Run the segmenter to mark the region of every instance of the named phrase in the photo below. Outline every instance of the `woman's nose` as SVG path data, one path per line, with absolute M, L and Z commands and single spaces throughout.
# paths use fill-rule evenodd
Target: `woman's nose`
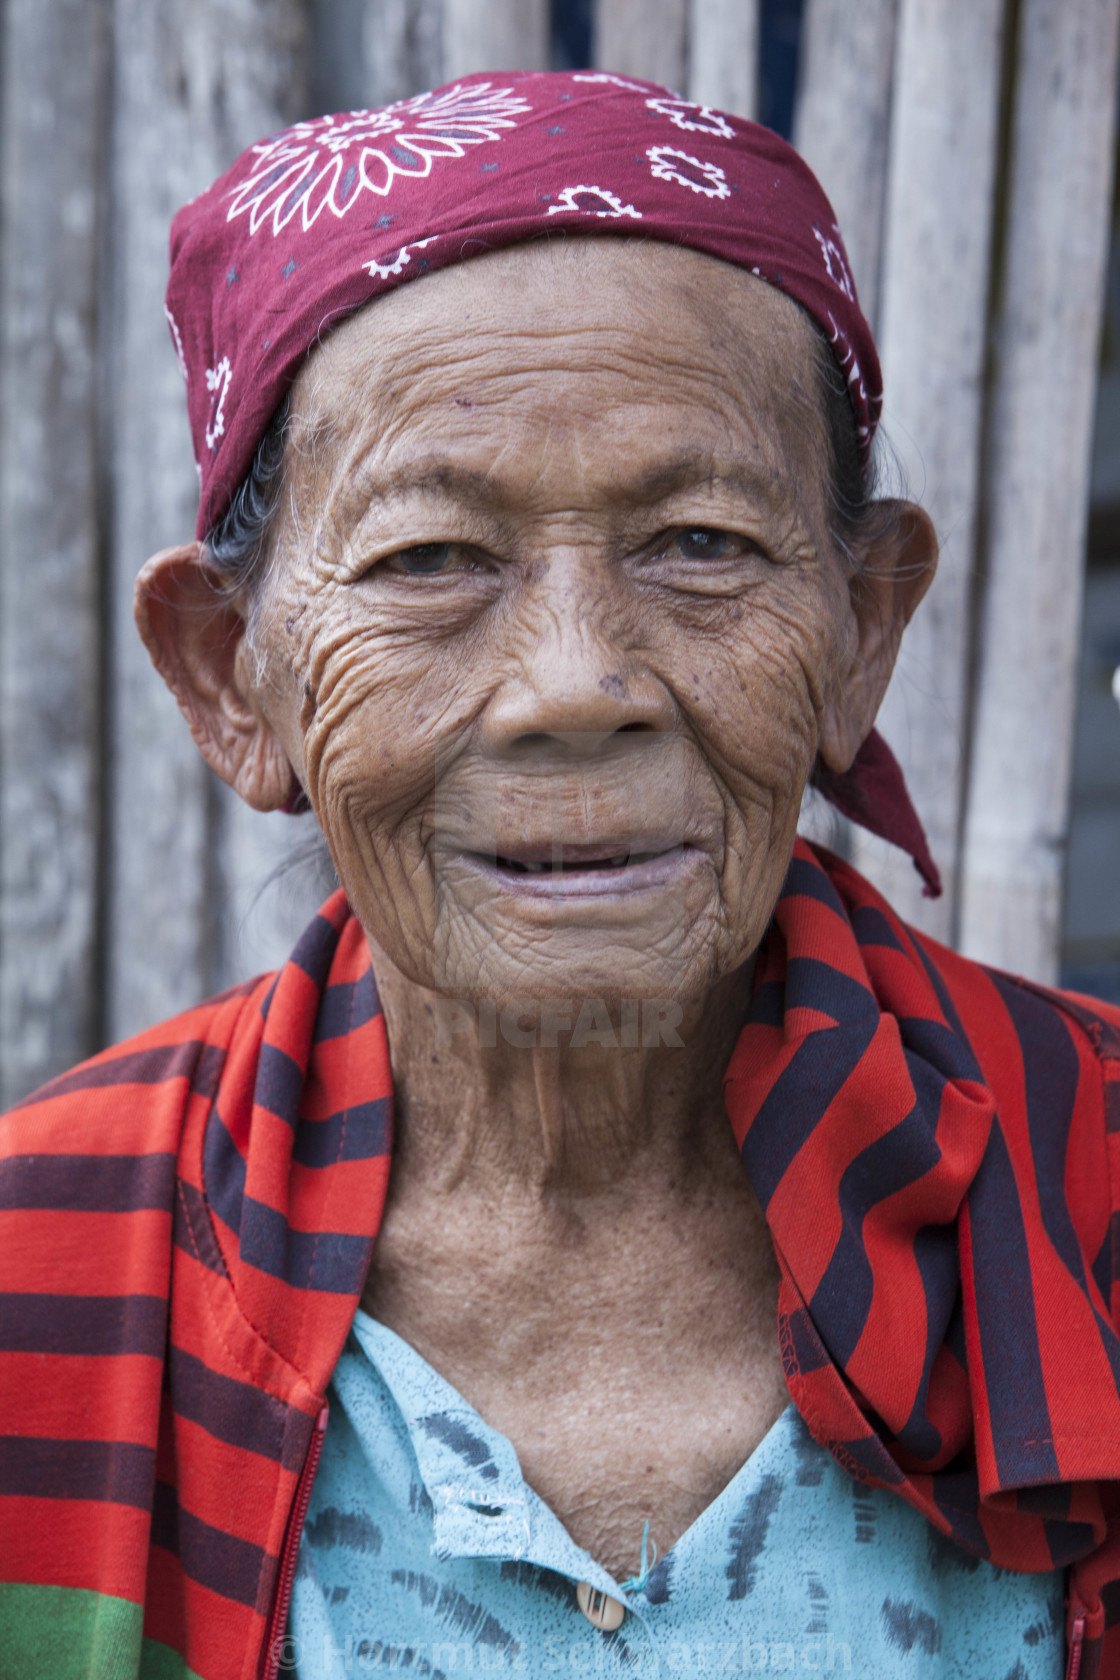
M 651 667 L 645 654 L 638 603 L 629 599 L 625 583 L 605 575 L 606 568 L 557 556 L 535 567 L 535 578 L 523 587 L 505 644 L 507 672 L 485 712 L 484 731 L 490 751 L 513 754 L 545 746 L 578 756 L 596 751 L 603 741 L 619 732 L 666 732 L 674 726 L 677 714 L 672 695 Z

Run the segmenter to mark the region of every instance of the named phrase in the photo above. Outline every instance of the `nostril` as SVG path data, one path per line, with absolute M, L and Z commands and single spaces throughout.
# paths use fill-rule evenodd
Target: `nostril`
M 547 749 L 553 739 L 548 732 L 542 731 L 520 734 L 510 745 L 513 751 L 519 753 L 533 754 Z
M 625 733 L 658 733 L 656 724 L 643 720 L 635 720 L 611 730 L 559 730 L 529 731 L 516 735 L 504 750 L 509 754 L 531 758 L 542 754 L 581 758 L 592 756 L 602 751 L 619 735 Z

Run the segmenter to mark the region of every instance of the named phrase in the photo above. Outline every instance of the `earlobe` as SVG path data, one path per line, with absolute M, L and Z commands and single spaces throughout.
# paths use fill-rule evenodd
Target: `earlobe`
M 238 654 L 243 650 L 246 620 L 207 560 L 204 546 L 196 542 L 165 549 L 151 558 L 141 570 L 134 590 L 134 618 L 150 657 L 179 704 L 198 748 L 213 770 L 255 809 L 268 811 L 281 807 L 291 794 L 293 771 L 286 752 L 258 707 L 246 676 L 248 662 Z
M 930 517 L 915 503 L 901 500 L 875 503 L 874 518 L 849 587 L 851 643 L 821 718 L 820 756 L 829 769 L 839 774 L 848 769 L 873 726 L 895 665 L 903 632 L 933 580 L 938 562 L 938 541 Z

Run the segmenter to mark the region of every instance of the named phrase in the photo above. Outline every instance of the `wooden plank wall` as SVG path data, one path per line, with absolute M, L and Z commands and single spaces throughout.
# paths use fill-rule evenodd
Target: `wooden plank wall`
M 1107 245 L 1118 23 L 1114 0 L 1023 0 L 1015 62 L 1004 245 L 996 302 L 998 345 L 988 417 L 986 544 L 962 870 L 960 941 L 965 951 L 1014 970 L 1051 978 L 1059 936 L 1072 754 L 1072 727 L 1080 628 L 1093 391 Z
M 241 820 L 186 736 L 176 707 L 154 675 L 132 623 L 132 586 L 138 566 L 150 552 L 192 536 L 197 497 L 180 377 L 163 321 L 167 229 L 175 210 L 209 183 L 244 146 L 306 111 L 307 17 L 298 0 L 114 0 L 114 119 L 110 174 L 110 238 L 105 409 L 111 418 L 107 475 L 107 829 L 104 861 L 104 1031 L 110 1040 L 184 1007 L 222 981 L 227 884 L 253 865 L 255 825 Z
M 945 895 L 934 904 L 923 903 L 917 875 L 903 859 L 883 859 L 879 868 L 901 913 L 949 943 L 954 939 L 958 892 L 958 846 L 969 691 L 969 620 L 976 555 L 989 284 L 1005 19 L 1003 0 L 902 0 L 898 15 L 879 298 L 878 338 L 886 393 L 885 421 L 902 483 L 928 508 L 942 540 L 937 585 L 908 632 L 898 670 L 881 713 L 882 731 L 902 752 L 912 790 L 946 883 Z M 857 866 L 868 869 L 882 850 L 857 839 L 853 851 Z
M 13 1099 L 96 1041 L 101 735 L 99 695 L 101 521 L 99 516 L 97 331 L 100 227 L 103 219 L 103 157 L 107 107 L 108 15 L 103 0 L 10 0 L 5 8 L 0 92 L 0 647 L 0 1094 Z M 45 602 L 65 603 L 61 612 L 44 612 Z
M 210 778 L 135 637 L 128 604 L 133 576 L 149 552 L 192 531 L 195 490 L 181 391 L 161 316 L 167 228 L 172 212 L 256 137 L 308 112 L 385 102 L 474 69 L 548 64 L 548 0 L 5 0 L 0 26 L 0 1106 L 98 1047 L 280 958 L 324 886 L 320 864 L 262 890 L 279 863 L 312 846 L 308 822 L 250 814 Z M 887 422 L 902 473 L 939 520 L 946 560 L 884 711 L 885 728 L 904 759 L 950 887 L 940 907 L 923 903 L 896 855 L 851 838 L 857 857 L 923 925 L 975 952 L 1046 979 L 1055 974 L 1092 399 L 1113 160 L 1118 0 L 805 0 L 795 137 L 833 196 L 865 303 L 880 336 L 887 380 Z M 671 83 L 699 101 L 753 115 L 758 103 L 758 0 L 599 0 L 593 26 L 595 64 Z

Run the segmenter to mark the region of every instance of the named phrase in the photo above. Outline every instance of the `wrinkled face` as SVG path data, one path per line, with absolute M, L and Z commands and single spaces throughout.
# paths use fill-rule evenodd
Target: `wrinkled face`
M 355 912 L 376 943 L 409 978 L 442 992 L 499 999 L 652 996 L 694 1001 L 747 959 L 762 938 L 790 856 L 802 794 L 855 637 L 847 576 L 827 532 L 827 455 L 808 326 L 794 305 L 761 282 L 695 252 L 591 238 L 491 255 L 402 289 L 346 322 L 317 350 L 294 390 L 287 492 L 256 636 L 258 703 L 308 791 Z

